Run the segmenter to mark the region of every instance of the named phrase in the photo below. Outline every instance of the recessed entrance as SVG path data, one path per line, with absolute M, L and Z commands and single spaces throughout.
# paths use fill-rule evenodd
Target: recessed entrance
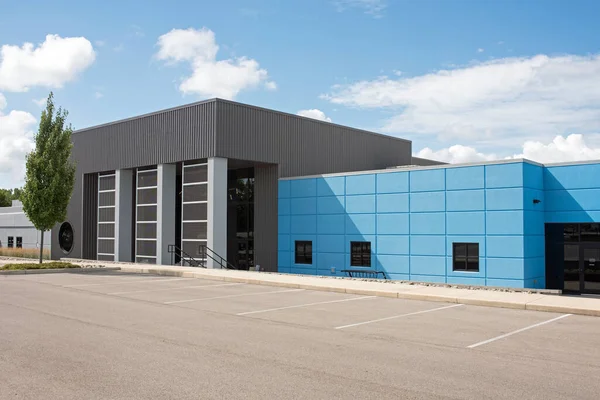
M 228 172 L 228 243 L 227 247 L 228 251 L 227 259 L 240 270 L 248 270 L 254 266 L 254 168 L 243 168 L 241 169 L 230 169 Z

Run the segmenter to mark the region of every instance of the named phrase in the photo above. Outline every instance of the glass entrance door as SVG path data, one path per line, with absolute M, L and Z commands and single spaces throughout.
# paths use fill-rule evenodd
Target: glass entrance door
M 582 292 L 585 293 L 593 293 L 597 294 L 600 293 L 600 245 L 594 245 L 593 247 L 587 246 L 582 246 L 582 252 L 580 270 L 581 270 Z
M 580 246 L 577 244 L 564 244 L 564 292 L 574 292 L 579 293 L 581 290 L 580 258 Z

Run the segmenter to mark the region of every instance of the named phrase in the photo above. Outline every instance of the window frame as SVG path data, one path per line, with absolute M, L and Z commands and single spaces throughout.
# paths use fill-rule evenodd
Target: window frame
M 453 242 L 452 253 L 452 263 L 453 271 L 459 272 L 463 272 L 476 273 L 480 272 L 480 266 L 479 243 L 475 242 Z M 458 246 L 465 246 L 465 255 L 458 255 L 456 250 Z M 468 267 L 472 263 L 476 263 L 477 268 L 476 269 Z
M 296 264 L 309 265 L 313 265 L 313 257 L 312 252 L 313 248 L 312 245 L 312 241 L 308 240 L 296 240 L 294 244 L 294 256 L 295 254 L 294 263 Z M 307 246 L 310 246 L 310 251 L 307 251 Z M 301 249 L 301 251 L 298 250 Z
M 21 237 L 16 237 L 15 246 L 17 248 L 22 248 L 23 244 L 23 238 Z
M 372 256 L 372 246 L 370 241 L 350 241 L 350 267 L 358 267 L 371 268 Z M 357 250 L 360 254 L 354 254 Z M 360 249 L 357 248 L 360 247 Z
M 8 236 L 7 245 L 8 248 L 14 248 L 14 237 L 12 236 Z

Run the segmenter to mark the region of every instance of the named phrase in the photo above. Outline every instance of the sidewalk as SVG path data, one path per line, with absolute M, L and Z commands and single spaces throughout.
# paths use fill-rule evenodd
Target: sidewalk
M 228 270 L 173 266 L 152 266 L 145 264 L 100 262 L 107 267 L 119 267 L 122 272 L 137 273 L 148 273 L 160 275 L 195 278 L 203 278 L 231 282 L 335 292 L 362 295 L 368 295 L 406 299 L 466 304 L 471 305 L 587 315 L 592 316 L 600 316 L 600 298 L 548 294 L 541 292 L 513 292 L 483 289 L 453 288 L 402 283 L 393 281 L 371 281 L 356 279 L 307 276 L 263 272 Z M 75 262 L 80 260 L 69 260 Z

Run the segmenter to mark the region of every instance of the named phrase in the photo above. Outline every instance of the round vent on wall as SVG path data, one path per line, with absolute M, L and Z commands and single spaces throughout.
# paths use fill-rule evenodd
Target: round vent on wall
M 72 227 L 69 222 L 65 222 L 60 226 L 59 233 L 59 245 L 61 249 L 65 254 L 69 254 L 73 248 L 74 238 L 74 232 Z

